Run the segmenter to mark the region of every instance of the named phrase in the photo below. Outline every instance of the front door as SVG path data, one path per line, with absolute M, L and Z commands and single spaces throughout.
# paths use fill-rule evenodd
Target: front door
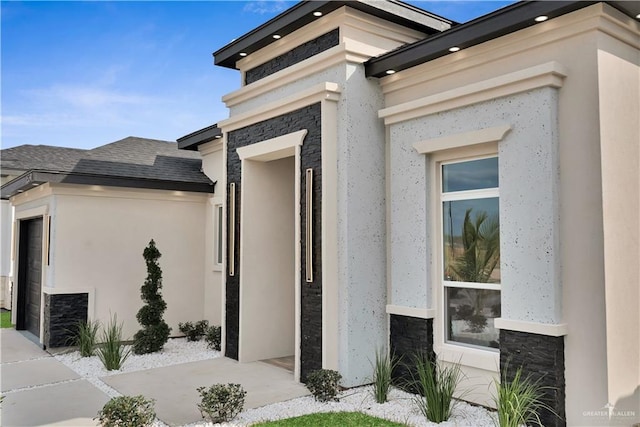
M 17 329 L 25 329 L 32 333 L 37 337 L 40 337 L 41 282 L 42 274 L 42 244 L 43 222 L 42 218 L 26 220 L 20 222 L 19 258 L 18 279 L 18 303 Z

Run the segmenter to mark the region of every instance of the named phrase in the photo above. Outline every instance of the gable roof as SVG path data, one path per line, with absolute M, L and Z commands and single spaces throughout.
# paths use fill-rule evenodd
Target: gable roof
M 4 199 L 46 182 L 68 183 L 90 185 L 99 185 L 201 192 L 213 192 L 215 184 L 201 171 L 202 161 L 199 152 L 179 150 L 175 142 L 133 137 L 127 138 L 89 150 L 63 149 L 46 146 L 23 146 L 0 151 L 3 170 L 5 165 L 22 166 L 27 172 L 2 186 L 1 195 Z

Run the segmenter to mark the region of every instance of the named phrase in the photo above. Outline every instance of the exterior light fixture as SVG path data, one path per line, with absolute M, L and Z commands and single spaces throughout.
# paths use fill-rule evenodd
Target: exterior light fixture
M 392 69 L 390 69 L 386 71 L 386 74 L 389 75 L 394 74 L 396 71 Z
M 322 16 L 324 14 L 320 11 L 315 11 L 314 13 L 313 11 L 313 16 L 318 17 Z
M 451 52 L 456 52 L 460 50 L 461 48 L 457 46 L 454 46 L 447 49 Z
M 640 19 L 640 13 L 636 15 L 636 19 Z
M 547 20 L 548 20 L 548 16 L 544 15 L 543 15 L 536 17 L 534 20 L 537 22 L 543 22 Z
M 239 56 L 244 57 L 246 57 L 248 54 L 245 52 L 241 52 L 240 51 Z
M 277 34 L 275 34 L 271 36 L 275 39 L 280 39 L 281 37 L 281 35 Z
M 222 137 L 222 135 L 217 135 L 213 138 L 217 139 L 221 139 Z

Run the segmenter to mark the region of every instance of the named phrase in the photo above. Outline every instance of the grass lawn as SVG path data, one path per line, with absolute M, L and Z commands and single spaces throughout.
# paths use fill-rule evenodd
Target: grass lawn
M 336 426 L 345 427 L 399 427 L 404 425 L 356 412 L 330 412 L 328 413 L 318 413 L 280 420 L 256 424 L 253 427 L 332 427 Z
M 2 311 L 0 314 L 0 328 L 10 328 L 14 326 L 11 323 L 11 312 L 9 311 Z

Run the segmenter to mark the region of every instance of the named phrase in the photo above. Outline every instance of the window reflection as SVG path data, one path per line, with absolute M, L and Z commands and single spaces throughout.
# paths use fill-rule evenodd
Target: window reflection
M 458 163 L 446 164 L 442 167 L 442 175 L 443 192 L 450 192 L 491 188 L 499 187 L 498 166 L 498 157 L 489 158 Z
M 455 288 L 446 288 L 447 334 L 447 340 L 466 344 L 498 348 L 499 338 L 499 330 L 494 327 L 494 319 L 501 316 L 501 308 L 500 291 L 483 289 Z

